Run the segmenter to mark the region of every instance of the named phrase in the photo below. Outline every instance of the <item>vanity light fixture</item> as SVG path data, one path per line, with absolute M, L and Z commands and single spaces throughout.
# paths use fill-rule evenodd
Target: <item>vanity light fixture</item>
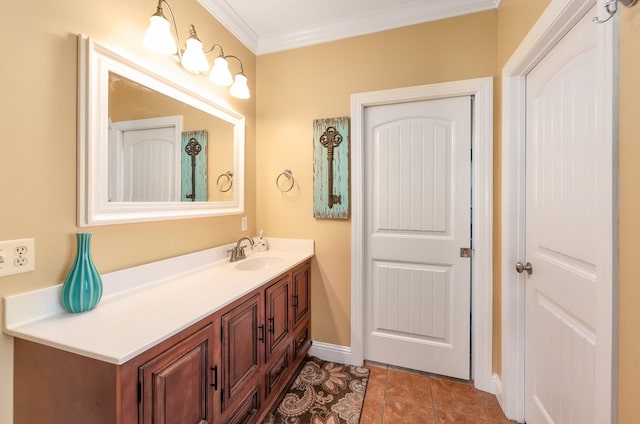
M 229 92 L 231 96 L 242 99 L 248 99 L 250 95 L 246 77 L 241 60 L 237 57 L 232 55 L 225 55 L 222 46 L 215 43 L 209 50 L 205 51 L 202 43 L 198 37 L 194 25 L 189 25 L 189 36 L 185 43 L 185 50 L 179 48 L 180 42 L 176 22 L 172 9 L 166 0 L 159 0 L 156 11 L 150 18 L 150 24 L 144 36 L 143 43 L 150 49 L 156 52 L 167 55 L 177 55 L 177 59 L 186 70 L 197 75 L 203 75 L 208 71 L 210 66 L 206 56 L 218 48 L 219 54 L 214 60 L 214 65 L 209 75 L 210 81 L 217 85 L 224 86 L 231 86 Z M 240 66 L 240 72 L 233 77 L 229 67 L 229 59 L 236 59 Z M 163 2 L 167 7 L 172 19 L 175 35 L 175 39 L 171 32 L 171 26 L 170 22 L 163 13 Z

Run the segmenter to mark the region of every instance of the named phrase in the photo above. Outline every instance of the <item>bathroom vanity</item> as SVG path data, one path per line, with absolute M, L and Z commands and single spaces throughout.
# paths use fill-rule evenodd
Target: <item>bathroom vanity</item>
M 313 241 L 269 239 L 270 251 L 250 254 L 243 260 L 231 264 L 224 257 L 227 246 L 104 275 L 105 296 L 95 310 L 76 315 L 65 313 L 55 296 L 59 286 L 5 298 L 5 333 L 14 336 L 14 423 L 160 423 L 259 423 L 283 393 L 310 347 L 310 259 L 313 255 Z

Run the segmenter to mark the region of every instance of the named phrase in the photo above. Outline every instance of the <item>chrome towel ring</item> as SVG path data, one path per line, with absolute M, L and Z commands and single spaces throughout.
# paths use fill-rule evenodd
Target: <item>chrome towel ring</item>
M 218 176 L 216 183 L 217 187 L 220 192 L 227 192 L 232 188 L 233 182 L 233 174 L 230 170 Z
M 291 170 L 287 169 L 286 169 L 276 177 L 276 185 L 277 189 L 281 192 L 288 192 L 293 188 L 295 181 Z M 284 177 L 289 180 L 289 184 L 287 188 L 287 186 L 283 186 L 283 182 L 280 180 Z

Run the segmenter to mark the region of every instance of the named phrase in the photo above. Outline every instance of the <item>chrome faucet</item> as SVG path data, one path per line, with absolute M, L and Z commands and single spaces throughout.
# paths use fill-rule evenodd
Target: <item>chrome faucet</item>
M 254 242 L 252 238 L 246 236 L 239 239 L 235 247 L 229 250 L 230 254 L 230 262 L 234 262 L 240 260 L 245 259 L 246 255 L 244 250 L 246 246 L 242 246 L 241 243 L 244 240 L 248 240 L 252 248 L 254 246 Z

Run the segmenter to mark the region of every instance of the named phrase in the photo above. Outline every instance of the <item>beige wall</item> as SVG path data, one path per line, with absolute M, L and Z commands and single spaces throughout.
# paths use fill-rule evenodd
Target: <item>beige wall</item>
M 268 234 L 315 239 L 316 245 L 316 259 L 313 271 L 313 319 L 312 338 L 317 341 L 346 346 L 350 346 L 350 254 L 350 221 L 313 218 L 313 119 L 350 116 L 350 95 L 354 93 L 496 75 L 497 11 L 483 13 L 399 29 L 376 34 L 258 57 L 257 130 L 257 182 L 258 226 Z M 292 169 L 297 185 L 290 193 L 282 194 L 275 188 L 274 179 L 285 169 Z
M 632 9 L 621 8 L 620 35 L 619 127 L 619 310 L 619 368 L 618 373 L 619 405 L 619 424 L 634 424 L 640 422 L 640 408 L 638 382 L 640 378 L 640 340 L 638 326 L 640 319 L 640 289 L 637 266 L 640 258 L 638 244 L 640 237 L 640 225 L 638 219 L 640 215 L 640 169 L 637 164 L 640 159 L 640 120 L 637 115 L 640 107 L 640 5 Z
M 77 33 L 81 33 L 120 49 L 184 83 L 216 96 L 247 117 L 247 189 L 246 210 L 252 235 L 256 221 L 255 185 L 255 56 L 194 1 L 171 2 L 184 40 L 190 23 L 195 24 L 201 40 L 206 43 L 220 42 L 225 48 L 225 53 L 241 56 L 254 95 L 253 99 L 241 101 L 229 97 L 223 89 L 213 88 L 205 78 L 194 78 L 175 65 L 172 60 L 146 51 L 140 42 L 150 15 L 155 12 L 156 1 L 100 0 L 65 1 L 36 0 L 27 2 L 5 2 L 0 20 L 0 37 L 6 44 L 0 72 L 0 135 L 0 180 L 3 188 L 0 194 L 0 240 L 33 237 L 36 243 L 36 272 L 0 278 L 0 297 L 62 282 L 75 254 L 76 210 L 76 135 Z M 96 265 L 101 272 L 107 272 L 228 243 L 240 237 L 240 215 L 230 217 L 197 219 L 96 227 L 87 229 L 93 233 L 92 250 Z M 0 423 L 12 423 L 12 338 L 0 335 Z

